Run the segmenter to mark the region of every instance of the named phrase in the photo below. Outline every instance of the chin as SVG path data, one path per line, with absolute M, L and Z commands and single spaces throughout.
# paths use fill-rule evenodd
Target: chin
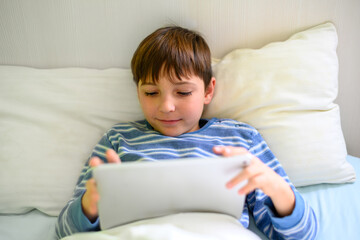
M 162 135 L 171 137 L 175 137 L 180 135 L 186 132 L 187 131 L 183 131 L 179 129 L 156 129 L 155 127 L 155 130 L 162 134 Z
M 180 135 L 184 133 L 180 133 L 171 131 L 159 131 L 162 135 L 171 137 L 175 137 Z

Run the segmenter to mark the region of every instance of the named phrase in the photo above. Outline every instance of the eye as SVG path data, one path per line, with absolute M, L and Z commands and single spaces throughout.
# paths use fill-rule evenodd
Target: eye
M 179 95 L 184 96 L 188 96 L 192 95 L 192 94 L 191 90 L 190 92 L 178 92 Z
M 156 92 L 145 92 L 145 95 L 148 96 L 154 96 L 158 93 Z

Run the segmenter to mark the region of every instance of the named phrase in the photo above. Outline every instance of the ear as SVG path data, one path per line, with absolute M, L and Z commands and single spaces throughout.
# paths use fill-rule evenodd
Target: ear
M 216 80 L 213 76 L 210 81 L 210 82 L 205 90 L 205 93 L 204 104 L 209 104 L 211 101 L 213 97 L 215 89 Z

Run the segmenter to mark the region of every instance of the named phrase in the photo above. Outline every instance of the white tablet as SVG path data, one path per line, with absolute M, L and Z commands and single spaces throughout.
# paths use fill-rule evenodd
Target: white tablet
M 100 196 L 98 207 L 100 220 L 101 229 L 107 229 L 139 220 L 157 217 L 184 212 L 210 212 L 227 214 L 240 219 L 243 209 L 245 196 L 237 194 L 237 191 L 241 185 L 230 190 L 225 187 L 226 183 L 240 172 L 244 166 L 248 165 L 250 161 L 249 155 L 244 156 L 205 158 L 186 158 L 177 160 L 163 160 L 155 162 L 126 162 L 119 164 L 104 164 L 99 166 L 94 169 L 94 176 Z

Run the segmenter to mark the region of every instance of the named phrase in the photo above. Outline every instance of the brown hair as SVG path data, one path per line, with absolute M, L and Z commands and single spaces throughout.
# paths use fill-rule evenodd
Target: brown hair
M 210 50 L 205 40 L 196 32 L 176 26 L 166 27 L 157 30 L 145 38 L 140 44 L 134 54 L 131 63 L 133 78 L 137 85 L 139 81 L 146 82 L 157 82 L 160 74 L 166 74 L 172 82 L 175 78 L 180 79 L 183 77 L 187 78 L 194 74 L 204 81 L 205 89 L 208 85 L 212 77 L 211 60 L 211 55 Z

